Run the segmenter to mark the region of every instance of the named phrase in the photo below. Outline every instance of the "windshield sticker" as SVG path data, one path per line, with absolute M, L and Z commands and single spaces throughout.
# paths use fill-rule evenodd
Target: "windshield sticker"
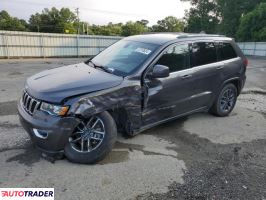
M 136 52 L 141 53 L 143 54 L 148 55 L 151 53 L 151 50 L 143 48 L 138 48 L 134 51 Z

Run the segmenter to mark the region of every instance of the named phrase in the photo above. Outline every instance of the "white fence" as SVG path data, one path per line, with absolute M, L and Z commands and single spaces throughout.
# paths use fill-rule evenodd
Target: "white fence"
M 39 33 L 26 32 L 8 31 L 0 31 L 0 58 L 40 57 L 78 57 L 96 55 L 100 51 L 104 49 L 115 42 L 121 39 L 123 37 L 101 36 L 77 35 L 61 34 Z
M 262 56 L 266 56 L 266 42 L 245 42 L 241 43 L 238 43 L 239 46 L 244 53 L 245 55 Z
M 78 57 L 96 55 L 100 51 L 104 49 L 115 42 L 121 39 L 123 37 L 107 36 L 100 36 L 78 35 L 62 34 L 40 33 L 27 32 L 7 31 L 0 31 L 0 58 L 13 58 L 36 57 Z M 242 42 L 244 43 L 237 43 L 244 53 L 246 55 L 266 56 L 266 42 Z

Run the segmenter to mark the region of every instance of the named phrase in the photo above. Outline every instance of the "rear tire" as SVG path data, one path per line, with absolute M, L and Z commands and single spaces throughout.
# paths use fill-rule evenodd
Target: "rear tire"
M 106 111 L 93 116 L 89 119 L 83 122 L 79 125 L 77 127 L 71 136 L 70 135 L 69 141 L 66 145 L 64 150 L 66 156 L 69 161 L 77 163 L 88 164 L 92 164 L 97 162 L 103 159 L 112 149 L 117 137 L 117 131 L 116 124 L 114 120 L 110 114 Z M 89 123 L 99 123 L 94 126 L 99 130 L 94 130 L 92 126 L 89 125 Z M 96 127 L 103 127 L 103 131 Z M 94 117 L 96 120 L 92 121 L 91 119 Z M 77 140 L 82 137 L 82 140 Z M 100 132 L 102 134 L 96 134 Z M 89 139 L 89 144 L 87 143 Z M 85 127 L 82 129 L 81 127 Z M 83 131 L 82 133 L 81 128 Z M 76 135 L 81 134 L 78 136 Z M 96 142 L 101 141 L 98 143 Z
M 235 85 L 231 83 L 228 84 L 224 86 L 215 100 L 214 104 L 213 105 L 210 110 L 210 114 L 211 113 L 217 116 L 224 117 L 229 115 L 232 111 L 233 110 L 236 103 L 237 97 L 237 89 Z

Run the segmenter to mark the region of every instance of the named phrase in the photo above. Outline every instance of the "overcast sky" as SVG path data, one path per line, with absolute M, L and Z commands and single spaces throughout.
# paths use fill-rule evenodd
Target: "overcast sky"
M 170 15 L 176 16 L 177 18 L 181 18 L 184 16 L 185 10 L 190 7 L 189 3 L 180 2 L 180 0 L 0 0 L 0 10 L 6 10 L 13 16 L 27 20 L 29 19 L 30 15 L 40 11 L 44 8 L 48 8 L 55 7 L 59 8 L 64 7 L 69 7 L 73 12 L 75 8 L 80 7 L 80 17 L 82 21 L 88 22 L 91 24 L 106 24 L 109 22 L 114 22 L 114 23 L 140 20 L 142 19 L 146 19 L 150 21 L 150 25 L 155 24 L 158 20 Z

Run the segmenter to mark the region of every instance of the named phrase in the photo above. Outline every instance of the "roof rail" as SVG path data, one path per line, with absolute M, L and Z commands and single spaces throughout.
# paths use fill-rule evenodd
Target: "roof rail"
M 183 35 L 178 35 L 177 37 L 178 39 L 185 38 L 201 37 L 226 37 L 224 35 L 212 34 L 181 34 Z
M 176 32 L 147 32 L 145 33 L 140 34 L 142 35 L 146 35 L 161 34 L 169 34 L 176 35 L 177 40 L 178 39 L 187 38 L 202 37 L 227 37 L 224 35 L 213 34 L 199 33 L 192 33 Z
M 145 32 L 147 33 L 142 33 L 142 35 L 160 34 L 176 34 L 176 37 L 181 39 L 182 38 L 200 37 L 227 37 L 224 35 L 214 34 L 198 33 L 192 33 L 176 32 Z
M 177 35 L 180 34 L 178 35 L 185 34 L 187 33 L 180 32 L 145 32 L 140 35 L 144 35 L 157 34 L 175 34 Z

